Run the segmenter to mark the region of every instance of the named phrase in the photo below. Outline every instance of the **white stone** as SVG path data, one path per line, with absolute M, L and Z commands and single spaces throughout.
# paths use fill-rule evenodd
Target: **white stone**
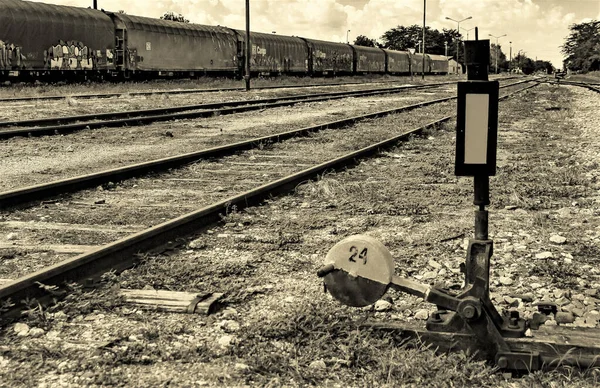
M 234 337 L 230 335 L 225 335 L 218 339 L 218 343 L 222 348 L 226 348 L 232 345 L 233 341 L 234 341 Z
M 554 243 L 559 244 L 563 244 L 568 240 L 564 237 L 559 235 L 552 235 L 549 240 Z
M 538 283 L 531 283 L 530 285 L 531 289 L 538 289 L 542 287 L 542 284 Z
M 316 360 L 310 363 L 308 367 L 311 369 L 315 369 L 320 370 L 326 369 L 327 367 L 324 361 L 325 360 L 320 359 L 318 360 Z
M 19 236 L 15 233 L 9 233 L 6 237 L 7 240 L 9 241 L 16 240 L 18 237 Z
M 23 323 L 16 323 L 13 329 L 17 336 L 27 336 L 30 330 L 29 326 L 27 324 Z
M 414 318 L 420 320 L 424 320 L 428 319 L 429 315 L 429 311 L 426 309 L 421 309 L 416 312 Z
M 505 286 L 509 286 L 513 284 L 513 280 L 511 278 L 504 276 L 503 276 L 498 279 L 500 283 L 501 284 Z
M 392 303 L 389 302 L 385 300 L 379 300 L 375 303 L 374 310 L 379 312 L 388 311 L 392 308 Z
M 33 328 L 29 330 L 28 336 L 36 338 L 37 337 L 39 337 L 45 334 L 45 330 L 41 328 Z
M 535 255 L 535 258 L 538 259 L 544 259 L 553 258 L 553 256 L 552 252 L 548 252 L 546 251 L 547 252 L 542 252 Z
M 435 269 L 439 269 L 443 266 L 441 264 L 433 260 L 429 260 L 428 264 Z

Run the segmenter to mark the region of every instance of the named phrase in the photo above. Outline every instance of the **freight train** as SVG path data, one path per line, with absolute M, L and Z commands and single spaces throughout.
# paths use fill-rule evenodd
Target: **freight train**
M 15 79 L 111 78 L 190 77 L 213 74 L 239 76 L 244 73 L 246 32 L 221 26 L 209 26 L 142 17 L 93 9 L 30 2 L 21 0 L 0 0 L 0 81 Z M 448 58 L 440 55 L 420 54 L 297 37 L 251 32 L 251 70 L 253 74 L 326 75 L 385 74 L 420 74 L 425 60 L 425 74 L 446 74 L 448 70 Z

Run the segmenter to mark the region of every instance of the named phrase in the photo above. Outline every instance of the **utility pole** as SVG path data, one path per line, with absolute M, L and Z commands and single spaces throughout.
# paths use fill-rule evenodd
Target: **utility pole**
M 347 44 L 349 44 L 349 32 L 352 30 L 347 30 Z
M 510 52 L 509 69 L 509 73 L 513 72 L 512 71 L 512 41 L 509 42 L 510 46 Z
M 498 40 L 499 38 L 507 36 L 506 34 L 499 36 L 495 36 L 491 34 L 487 34 L 491 37 L 493 37 L 496 39 L 495 54 L 495 73 L 498 74 L 498 50 L 499 52 Z
M 245 84 L 246 91 L 250 91 L 250 61 L 251 53 L 250 30 L 250 0 L 246 0 L 246 45 L 245 68 Z
M 425 78 L 425 37 L 426 17 L 426 0 L 424 0 L 423 22 L 422 36 L 423 46 L 422 70 L 422 80 L 426 79 Z

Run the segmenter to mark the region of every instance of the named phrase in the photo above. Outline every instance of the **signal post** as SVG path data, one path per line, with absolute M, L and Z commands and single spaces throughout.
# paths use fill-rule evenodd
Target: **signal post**
M 496 174 L 496 156 L 498 125 L 498 81 L 488 81 L 490 40 L 478 40 L 476 28 L 476 41 L 465 41 L 468 81 L 458 83 L 455 175 L 473 177 L 474 191 L 474 237 L 470 239 L 464 264 L 465 286 L 457 292 L 429 286 L 394 275 L 394 260 L 385 246 L 371 237 L 362 235 L 348 237 L 337 244 L 328 252 L 324 265 L 316 274 L 324 279 L 325 287 L 336 299 L 349 306 L 361 307 L 376 303 L 390 288 L 417 296 L 437 306 L 438 310 L 428 318 L 425 330 L 414 325 L 382 322 L 368 324 L 369 327 L 389 331 L 400 337 L 415 338 L 432 345 L 440 351 L 464 350 L 479 356 L 506 370 L 528 372 L 559 365 L 573 365 L 583 367 L 600 366 L 600 331 L 559 326 L 539 326 L 539 322 L 523 320 L 517 310 L 498 312 L 491 301 L 489 293 L 490 267 L 494 244 L 488 234 L 489 177 Z

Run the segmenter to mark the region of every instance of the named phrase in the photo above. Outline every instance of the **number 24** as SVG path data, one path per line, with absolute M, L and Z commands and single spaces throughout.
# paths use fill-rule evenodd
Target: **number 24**
M 360 253 L 359 255 L 359 251 L 357 247 L 353 245 L 350 249 L 350 253 L 352 253 L 352 254 L 349 259 L 349 261 L 354 262 L 356 262 L 357 255 L 359 260 L 363 260 L 363 265 L 367 265 L 367 258 L 368 248 L 364 248 Z

